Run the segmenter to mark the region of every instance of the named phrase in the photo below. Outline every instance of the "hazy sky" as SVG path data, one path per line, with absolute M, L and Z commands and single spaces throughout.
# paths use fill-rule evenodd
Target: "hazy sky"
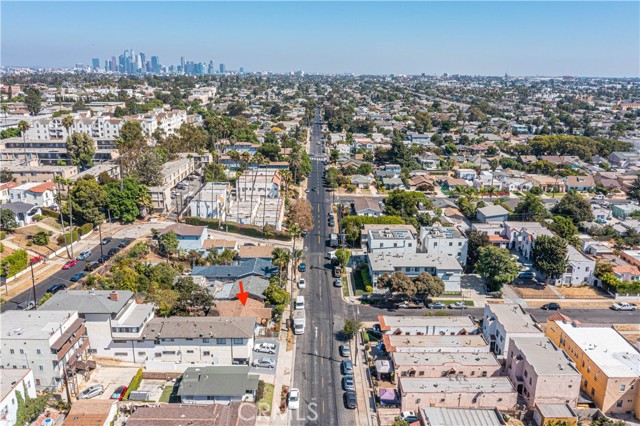
M 90 64 L 92 56 L 102 61 L 127 49 L 159 56 L 163 65 L 178 64 L 181 56 L 197 62 L 225 63 L 228 69 L 284 71 L 373 73 L 426 74 L 452 73 L 494 75 L 525 75 L 640 76 L 640 1 L 614 2 L 541 1 L 537 2 L 268 2 L 102 2 L 98 1 L 54 2 L 0 1 L 1 14 L 1 65 L 48 66 L 71 66 L 77 63 Z

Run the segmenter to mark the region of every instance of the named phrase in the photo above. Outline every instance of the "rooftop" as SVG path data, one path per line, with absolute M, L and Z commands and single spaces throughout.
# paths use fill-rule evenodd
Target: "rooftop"
M 221 279 L 237 279 L 244 278 L 251 275 L 270 277 L 276 274 L 278 268 L 273 265 L 270 259 L 253 258 L 249 259 L 240 260 L 231 265 L 197 266 L 192 269 L 192 275 L 198 275 L 205 276 L 208 280 Z
M 118 402 L 114 400 L 94 399 L 91 400 L 86 399 L 74 401 L 68 414 L 61 425 L 66 426 L 102 426 L 107 423 L 111 415 L 113 407 Z M 114 415 L 116 410 L 113 410 Z
M 511 337 L 512 342 L 524 353 L 526 360 L 534 369 L 540 375 L 551 375 L 555 376 L 566 375 L 574 375 L 578 376 L 581 374 L 575 369 L 573 361 L 560 349 L 555 346 L 547 336 L 532 336 L 530 337 Z
M 462 271 L 462 268 L 459 263 L 454 257 L 430 253 L 395 253 L 375 252 L 368 254 L 370 264 L 374 271 L 389 271 L 391 272 L 400 267 L 434 267 L 440 270 Z
M 182 376 L 178 392 L 178 396 L 230 396 L 243 397 L 247 392 L 247 390 L 256 390 L 258 386 L 259 375 L 255 374 L 250 374 L 250 366 L 223 366 L 191 367 L 187 368 Z
M 170 225 L 159 231 L 159 234 L 162 235 L 166 234 L 172 231 L 179 236 L 192 236 L 199 237 L 203 235 L 204 232 L 206 236 L 206 226 L 195 226 L 182 223 L 177 223 Z
M 127 420 L 127 426 L 187 426 L 241 426 L 254 426 L 258 417 L 257 406 L 250 404 L 233 402 L 228 405 L 216 404 L 199 405 L 187 404 L 160 404 L 153 406 L 138 406 Z
M 494 393 L 515 392 L 513 386 L 507 377 L 483 377 L 471 378 L 461 377 L 439 378 L 426 378 L 400 377 L 400 386 L 402 393 L 462 393 Z
M 421 407 L 422 416 L 427 422 L 427 426 L 505 426 L 501 413 L 495 409 L 481 409 L 459 408 L 429 407 Z
M 21 311 L 11 310 L 3 313 L 0 317 L 0 325 L 2 341 L 15 340 L 48 340 L 54 334 L 64 327 L 70 317 L 74 315 L 76 311 L 66 310 L 47 311 L 43 310 L 29 311 Z
M 180 338 L 242 338 L 247 339 L 253 337 L 256 320 L 255 318 L 245 317 L 180 317 L 158 318 L 156 317 L 148 322 L 142 334 L 141 340 Z
M 384 335 L 383 339 L 388 351 L 390 351 L 394 348 L 402 347 L 417 348 L 421 347 L 438 348 L 474 347 L 479 348 L 489 347 L 487 343 L 482 335 L 417 335 L 413 336 L 401 335 Z
M 395 352 L 391 354 L 395 366 L 405 366 L 409 365 L 424 366 L 441 366 L 450 363 L 455 363 L 467 366 L 483 366 L 490 365 L 500 369 L 500 364 L 493 353 L 489 352 L 484 352 L 475 354 L 466 352 Z
M 462 234 L 457 228 L 453 227 L 433 226 L 429 227 L 420 227 L 420 234 L 430 238 L 466 238 Z
M 117 301 L 110 298 L 111 290 L 64 290 L 56 293 L 39 308 L 39 311 L 58 311 L 63 310 L 78 311 L 79 314 L 116 314 L 121 311 L 133 296 L 133 292 L 126 290 L 117 290 Z
M 507 333 L 542 333 L 537 324 L 529 314 L 523 311 L 519 305 L 513 304 L 487 304 L 485 307 L 485 319 L 487 315 L 488 310 L 493 314 L 488 314 L 489 319 L 493 318 L 501 323 Z
M 413 232 L 402 230 L 396 230 L 387 229 L 383 230 L 369 230 L 368 232 L 372 239 L 380 240 L 389 239 L 395 239 L 414 240 L 415 236 Z
M 24 379 L 31 370 L 29 369 L 8 369 L 2 368 L 0 371 L 0 402 L 18 385 L 20 381 Z M 17 389 L 20 390 L 22 393 L 22 389 Z
M 476 325 L 469 316 L 457 316 L 451 317 L 431 316 L 393 316 L 379 315 L 378 318 L 382 331 L 396 330 L 397 328 L 410 327 L 448 327 L 466 327 L 469 331 L 477 329 Z

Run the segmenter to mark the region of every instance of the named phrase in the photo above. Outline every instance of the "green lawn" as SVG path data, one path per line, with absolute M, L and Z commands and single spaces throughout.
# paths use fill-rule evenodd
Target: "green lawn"
M 348 298 L 350 295 L 349 289 L 348 286 L 346 274 L 345 276 L 344 274 L 342 278 L 343 284 L 342 288 L 343 296 Z
M 264 388 L 262 397 L 257 401 L 259 411 L 266 415 L 270 415 L 271 413 L 273 399 L 274 393 L 274 385 L 267 383 L 263 383 Z
M 460 302 L 461 301 L 465 303 L 465 305 L 472 307 L 474 306 L 474 304 L 472 300 L 463 300 L 465 301 L 459 300 L 437 300 L 437 302 L 440 302 L 448 305 L 456 302 Z
M 159 402 L 170 403 L 179 403 L 180 401 L 179 397 L 176 395 L 178 388 L 177 386 L 166 385 L 163 389 L 162 395 L 161 396 L 159 400 Z
M 351 275 L 351 281 L 354 288 L 354 294 L 357 296 L 361 296 L 366 293 L 365 292 L 365 287 L 363 278 L 360 270 L 354 270 Z

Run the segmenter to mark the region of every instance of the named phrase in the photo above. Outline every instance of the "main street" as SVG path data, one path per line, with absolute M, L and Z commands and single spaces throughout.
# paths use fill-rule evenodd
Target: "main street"
M 317 158 L 312 161 L 312 172 L 308 179 L 308 198 L 312 206 L 315 226 L 304 239 L 304 261 L 307 265 L 307 272 L 303 274 L 307 282 L 306 288 L 300 292 L 306 298 L 306 326 L 305 333 L 297 337 L 294 373 L 294 386 L 300 389 L 302 402 L 299 411 L 291 414 L 291 424 L 322 425 L 355 425 L 354 411 L 345 409 L 342 396 L 340 365 L 341 359 L 338 352 L 339 344 L 336 340 L 336 335 L 342 328 L 344 320 L 347 315 L 347 308 L 341 297 L 341 289 L 334 287 L 329 268 L 324 257 L 329 232 L 327 218 L 331 208 L 330 198 L 323 184 L 323 163 L 320 159 L 321 153 L 322 127 L 317 111 L 311 133 L 310 156 Z

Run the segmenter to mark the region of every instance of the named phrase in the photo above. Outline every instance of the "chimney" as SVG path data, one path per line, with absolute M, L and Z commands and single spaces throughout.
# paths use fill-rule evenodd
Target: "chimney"
M 109 295 L 109 299 L 113 301 L 118 301 L 118 292 L 116 290 L 112 290 Z

